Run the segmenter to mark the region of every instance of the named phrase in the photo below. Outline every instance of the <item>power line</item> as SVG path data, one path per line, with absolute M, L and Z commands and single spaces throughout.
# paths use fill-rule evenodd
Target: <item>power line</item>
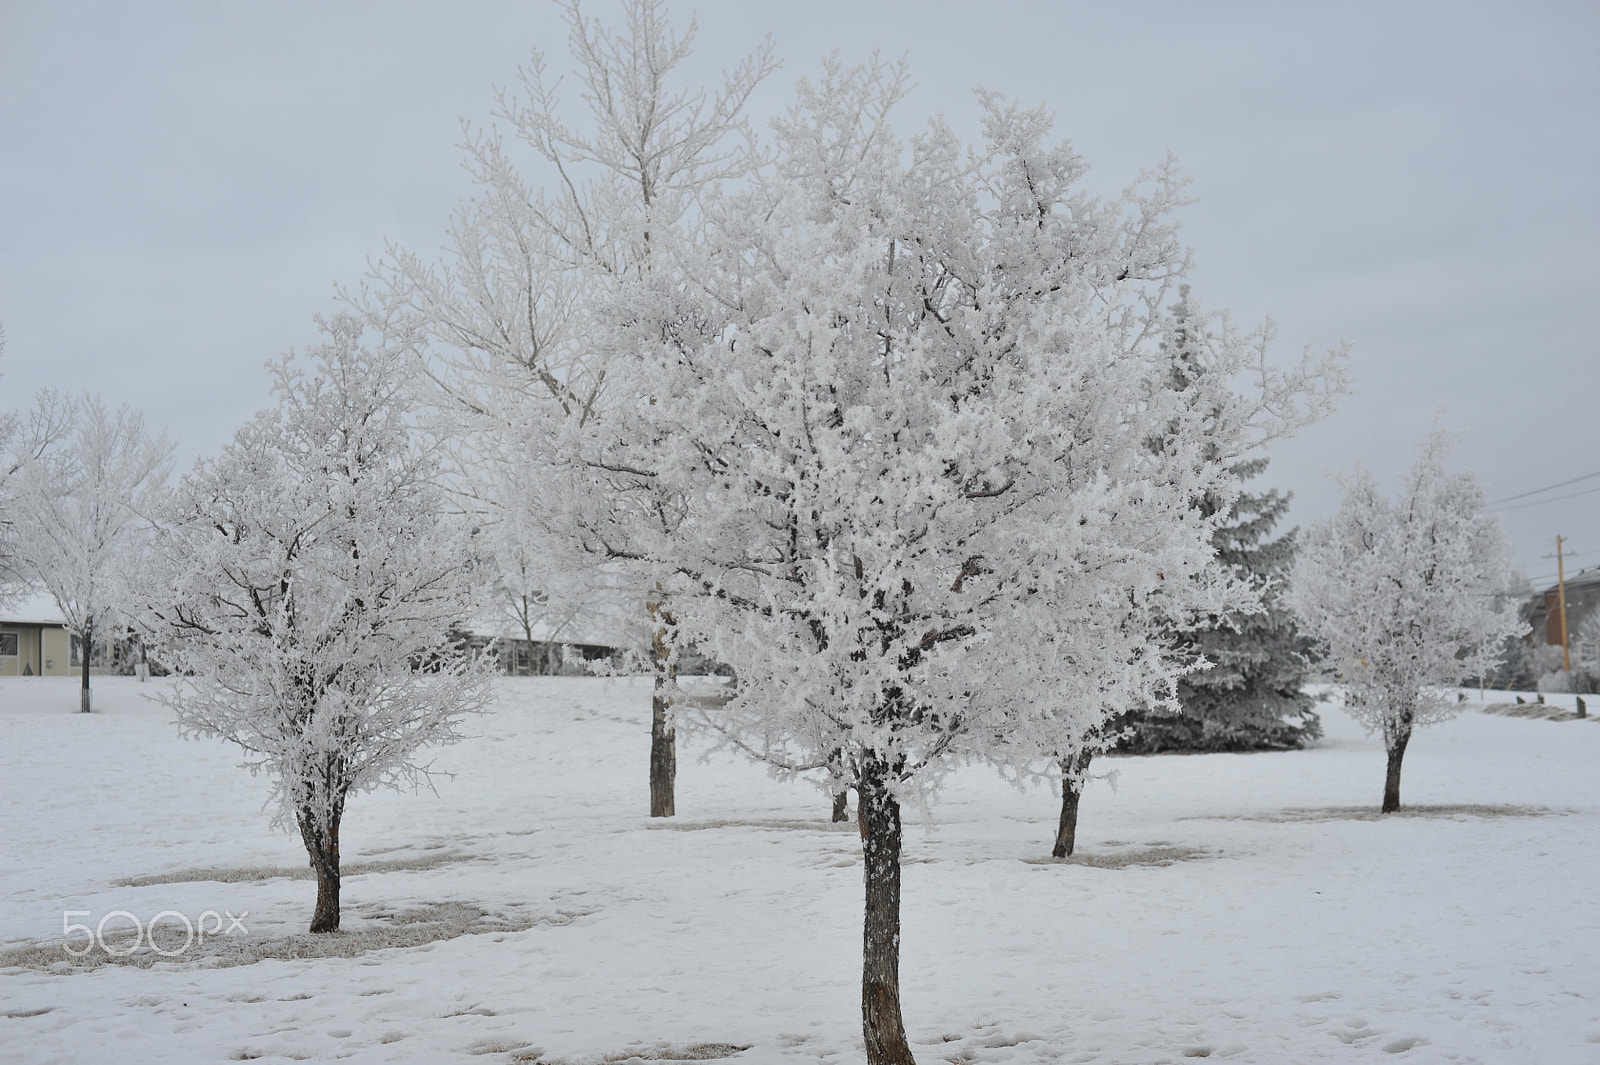
M 1600 476 L 1600 470 L 1537 489 L 1524 492 L 1486 503 L 1487 507 L 1524 498 Z
M 1541 500 L 1536 500 L 1507 507 L 1500 507 L 1499 511 L 1504 511 L 1570 499 L 1600 491 L 1600 486 L 1573 493 Z
M 1593 550 L 1579 552 L 1569 551 L 1563 552 L 1565 558 L 1585 557 L 1597 553 Z M 1542 559 L 1551 559 L 1557 557 L 1554 553 L 1538 556 Z

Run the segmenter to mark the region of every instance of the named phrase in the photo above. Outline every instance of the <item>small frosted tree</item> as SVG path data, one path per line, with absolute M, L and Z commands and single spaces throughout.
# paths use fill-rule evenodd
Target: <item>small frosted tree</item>
M 80 711 L 91 711 L 90 665 L 97 641 L 108 639 L 118 616 L 119 590 L 128 584 L 130 566 L 151 526 L 143 515 L 169 472 L 173 447 L 164 434 L 150 436 L 139 413 L 126 406 L 112 412 L 93 394 L 67 401 L 51 393 L 41 393 L 30 418 L 24 453 L 6 484 L 14 568 L 24 581 L 42 586 L 55 601 L 77 643 L 81 668 Z M 52 425 L 71 426 L 52 447 Z
M 12 542 L 13 526 L 7 494 L 7 483 L 22 461 L 13 451 L 18 435 L 18 418 L 13 412 L 0 412 L 0 606 L 4 606 L 19 589 L 20 578 L 16 571 Z M 0 360 L 3 360 L 5 341 L 4 326 L 0 324 Z
M 1168 595 L 1150 600 L 1151 607 L 1166 608 L 1165 621 L 1139 616 L 1131 599 L 1120 617 L 1103 603 L 1097 625 L 1141 632 L 1158 623 L 1148 642 L 1162 648 L 1160 664 L 1180 669 L 1169 685 L 1163 678 L 1154 685 L 1159 697 L 1108 706 L 1104 722 L 1084 730 L 1071 723 L 1060 732 L 1030 735 L 1058 765 L 1061 804 L 1052 856 L 1063 860 L 1074 853 L 1081 799 L 1093 759 L 1108 748 L 1147 750 L 1194 743 L 1203 737 L 1211 746 L 1256 744 L 1290 729 L 1280 718 L 1286 713 L 1308 713 L 1311 699 L 1300 691 L 1305 675 L 1304 660 L 1297 652 L 1292 621 L 1281 604 L 1281 579 L 1293 557 L 1290 537 L 1262 542 L 1288 502 L 1273 492 L 1255 496 L 1238 489 L 1239 484 L 1265 467 L 1265 457 L 1237 458 L 1241 447 L 1264 440 L 1264 434 L 1237 435 L 1241 422 L 1223 406 L 1218 407 L 1213 437 L 1200 443 L 1207 461 L 1229 466 L 1222 491 L 1208 490 L 1189 501 L 1201 519 L 1212 525 L 1213 559 L 1202 581 L 1231 592 L 1215 600 L 1232 604 L 1223 610 L 1196 608 L 1194 598 Z M 1188 284 L 1179 284 L 1180 297 L 1164 323 L 1165 387 L 1192 394 L 1216 365 L 1237 359 L 1238 337 L 1193 301 Z M 1152 436 L 1148 446 L 1157 455 L 1168 446 L 1165 436 Z M 1270 335 L 1270 323 L 1253 339 L 1258 348 Z M 1083 693 L 1079 699 L 1116 694 L 1108 691 Z
M 1336 516 L 1309 526 L 1302 539 L 1290 598 L 1306 633 L 1323 648 L 1325 668 L 1344 685 L 1348 712 L 1370 731 L 1382 732 L 1388 760 L 1381 811 L 1399 811 L 1402 762 L 1415 727 L 1446 720 L 1458 711 L 1457 699 L 1442 688 L 1494 668 L 1505 639 L 1524 630 L 1513 603 L 1496 597 L 1511 578 L 1510 546 L 1497 517 L 1482 514 L 1483 494 L 1471 472 L 1450 473 L 1443 465 L 1452 445 L 1447 433 L 1435 429 L 1425 438 L 1396 498 L 1386 499 L 1364 467 L 1343 482 L 1344 496 Z
M 1569 678 L 1569 686 L 1572 691 L 1583 693 L 1592 693 L 1600 691 L 1600 610 L 1591 610 L 1585 619 L 1576 627 L 1572 638 L 1570 652 L 1574 668 Z
M 627 614 L 603 582 L 606 575 L 578 566 L 556 554 L 561 545 L 540 528 L 518 520 L 525 512 L 516 504 L 522 487 L 514 480 L 498 480 L 494 497 L 512 504 L 492 507 L 489 512 L 495 520 L 480 527 L 481 553 L 491 560 L 490 608 L 494 616 L 520 636 L 527 646 L 527 670 L 539 675 L 557 672 L 562 663 L 560 644 L 582 639 L 585 631 L 604 630 L 606 642 L 621 643 L 621 650 L 636 650 L 627 639 L 638 634 L 623 631 L 619 616 Z M 517 655 L 502 645 L 500 656 L 509 672 L 519 671 Z M 507 464 L 507 473 L 516 471 Z
M 310 373 L 288 358 L 274 365 L 277 405 L 257 415 L 218 456 L 198 463 L 171 500 L 160 559 L 164 589 L 147 616 L 162 660 L 178 675 L 168 702 L 185 734 L 228 739 L 246 752 L 245 767 L 271 777 L 280 824 L 294 824 L 304 842 L 319 885 L 311 932 L 337 931 L 340 920 L 340 825 L 349 795 L 381 786 L 415 785 L 430 778 L 416 754 L 424 745 L 452 742 L 463 713 L 483 709 L 488 698 L 486 661 L 476 660 L 449 636 L 470 611 L 475 577 L 471 536 L 445 510 L 435 457 L 421 447 L 410 416 L 408 359 L 393 346 L 364 347 L 358 320 L 342 315 L 324 326 L 328 340 L 310 352 Z
M 0 605 L 23 592 L 29 582 L 19 552 L 21 534 L 13 495 L 23 484 L 15 477 L 24 467 L 41 460 L 71 429 L 73 404 L 58 393 L 45 389 L 39 393 L 33 406 L 24 417 L 12 412 L 0 412 Z M 4 354 L 5 332 L 0 326 L 0 357 Z
M 825 788 L 856 790 L 864 853 L 862 1016 L 868 1062 L 909 1064 L 899 985 L 901 808 L 926 800 L 953 761 L 999 753 L 1046 762 L 1128 700 L 1161 697 L 1182 669 L 1151 636 L 1159 616 L 1240 601 L 1247 588 L 1207 578 L 1213 526 L 1191 503 L 1204 492 L 1232 495 L 1233 475 L 1201 446 L 1211 440 L 1225 455 L 1260 428 L 1258 407 L 1227 388 L 1258 350 L 1225 329 L 1188 387 L 1168 389 L 1158 310 L 1188 263 L 1172 223 L 1182 180 L 1167 166 L 1121 200 L 1105 203 L 1074 188 L 1085 166 L 1067 146 L 1046 143 L 1051 118 L 986 95 L 985 141 L 969 147 L 941 122 L 907 145 L 886 117 L 907 86 L 902 68 L 830 66 L 775 129 L 777 162 L 758 181 L 714 204 L 699 240 L 682 242 L 681 265 L 624 288 L 604 319 L 613 389 L 643 432 L 620 435 L 603 419 L 572 444 L 616 500 L 660 500 L 658 509 L 617 505 L 605 530 L 648 562 L 669 594 L 677 637 L 691 639 L 737 670 L 738 692 L 700 722 L 783 775 L 816 774 Z M 1274 409 L 1287 412 L 1307 386 L 1266 376 Z

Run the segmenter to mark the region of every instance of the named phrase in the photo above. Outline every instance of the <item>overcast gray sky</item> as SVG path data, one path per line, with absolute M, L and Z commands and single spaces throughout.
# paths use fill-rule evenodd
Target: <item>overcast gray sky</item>
M 1366 462 L 1390 487 L 1439 407 L 1462 438 L 1456 461 L 1480 474 L 1491 501 L 1600 470 L 1600 181 L 1600 7 L 1593 3 L 1277 4 L 815 0 L 805 3 L 705 2 L 673 8 L 700 21 L 694 72 L 707 82 L 771 31 L 786 65 L 756 101 L 757 117 L 773 113 L 825 53 L 906 55 L 918 86 L 900 115 L 908 128 L 937 111 L 970 126 L 976 84 L 1058 109 L 1059 129 L 1091 163 L 1095 188 L 1114 193 L 1172 149 L 1195 182 L 1184 234 L 1197 251 L 1196 297 L 1247 322 L 1276 318 L 1281 357 L 1350 340 L 1359 389 L 1330 421 L 1275 449 L 1265 483 L 1295 492 L 1295 522 L 1330 514 L 1338 494 L 1323 472 Z M 487 121 L 493 85 L 509 82 L 533 45 L 564 62 L 565 32 L 549 3 L 0 3 L 0 320 L 7 330 L 0 409 L 22 408 L 38 387 L 91 388 L 168 426 L 189 457 L 218 448 L 267 397 L 266 358 L 314 339 L 311 314 L 331 309 L 334 283 L 355 283 L 387 238 L 424 251 L 438 246 L 449 210 L 471 191 L 458 163 L 459 117 Z M 1528 576 L 1554 575 L 1554 535 L 1565 533 L 1580 565 L 1600 565 L 1600 490 L 1505 512 Z M 1549 496 L 1600 488 L 1596 477 Z M 615 5 L 593 1 L 590 12 L 610 19 Z

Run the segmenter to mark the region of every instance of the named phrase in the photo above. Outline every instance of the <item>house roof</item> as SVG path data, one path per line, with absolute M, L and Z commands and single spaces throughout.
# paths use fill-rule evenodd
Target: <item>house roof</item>
M 30 593 L 22 598 L 8 602 L 0 599 L 0 624 L 52 625 L 65 626 L 66 619 L 50 595 L 42 593 Z
M 1574 589 L 1600 586 L 1600 568 L 1589 568 L 1578 572 L 1565 580 L 1565 585 L 1569 595 Z M 1558 593 L 1559 584 L 1553 583 L 1541 593 L 1541 596 L 1552 596 Z

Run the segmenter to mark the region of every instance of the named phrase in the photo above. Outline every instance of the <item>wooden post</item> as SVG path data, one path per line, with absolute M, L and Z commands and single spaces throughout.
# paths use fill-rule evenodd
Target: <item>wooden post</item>
M 1582 719 L 1587 717 L 1587 711 L 1586 702 L 1580 695 L 1576 699 L 1576 709 L 1577 717 Z
M 1563 537 L 1557 534 L 1558 588 L 1558 607 L 1560 618 L 1561 640 L 1563 651 L 1563 668 L 1570 680 L 1571 668 L 1566 604 L 1564 588 L 1564 570 Z

